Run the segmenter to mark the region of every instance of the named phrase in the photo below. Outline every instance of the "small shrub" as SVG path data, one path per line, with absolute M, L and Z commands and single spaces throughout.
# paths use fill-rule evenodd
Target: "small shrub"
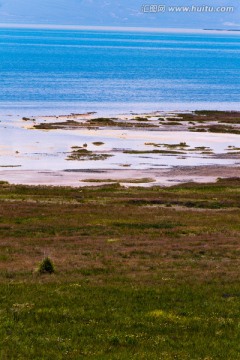
M 112 336 L 109 340 L 110 344 L 113 346 L 119 346 L 121 344 L 120 340 L 118 336 Z
M 47 257 L 45 258 L 44 258 L 42 262 L 39 264 L 38 273 L 41 274 L 51 274 L 55 272 L 55 270 L 53 262 Z

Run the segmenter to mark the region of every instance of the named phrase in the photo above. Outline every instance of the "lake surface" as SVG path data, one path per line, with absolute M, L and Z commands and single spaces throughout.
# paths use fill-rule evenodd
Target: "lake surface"
M 56 114 L 74 112 L 97 111 L 101 113 L 139 112 L 159 110 L 182 110 L 211 109 L 240 110 L 240 35 L 210 34 L 148 33 L 60 30 L 0 29 L 0 114 Z
M 239 147 L 239 135 L 233 134 L 191 133 L 187 131 L 173 131 L 122 129 L 108 128 L 96 130 L 83 129 L 46 131 L 33 129 L 34 121 L 23 121 L 21 117 L 34 115 L 38 122 L 50 120 L 44 115 L 54 115 L 97 111 L 96 118 L 100 114 L 145 113 L 157 111 L 175 114 L 172 110 L 178 111 L 204 109 L 240 110 L 240 35 L 210 34 L 150 33 L 56 30 L 1 29 L 0 28 L 0 177 L 9 181 L 35 183 L 47 172 L 56 170 L 58 178 L 60 171 L 109 170 L 111 175 L 119 170 L 148 172 L 174 167 L 217 166 L 239 165 L 239 157 L 229 155 L 229 146 Z M 153 143 L 174 144 L 185 141 L 191 150 L 178 154 L 141 153 L 142 150 L 155 150 Z M 98 154 L 110 154 L 111 157 L 95 160 L 80 159 L 73 161 L 68 158 L 73 148 L 84 144 L 90 152 Z M 195 147 L 208 147 L 213 153 L 206 154 Z M 124 150 L 140 151 L 140 153 L 129 153 Z M 100 147 L 95 144 L 99 141 L 103 143 Z

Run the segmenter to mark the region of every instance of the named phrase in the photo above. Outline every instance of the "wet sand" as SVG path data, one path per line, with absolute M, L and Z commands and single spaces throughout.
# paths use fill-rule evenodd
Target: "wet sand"
M 113 183 L 117 182 L 125 186 L 170 186 L 182 183 L 191 182 L 200 182 L 198 183 L 214 182 L 219 178 L 240 177 L 240 166 L 209 166 L 187 167 L 176 167 L 164 170 L 163 169 L 155 170 L 129 170 L 131 169 L 114 170 L 104 169 L 97 171 L 85 169 L 86 170 L 51 171 L 15 170 L 0 170 L 0 177 L 2 181 L 7 181 L 13 184 L 38 185 L 65 186 L 79 187 L 80 186 L 98 186 L 102 184 L 109 184 L 111 179 Z M 88 181 L 89 180 L 96 180 L 96 182 Z M 146 183 L 144 179 L 150 180 Z M 137 179 L 139 182 L 134 183 Z M 143 182 L 140 181 L 142 178 Z
M 143 114 L 122 114 L 112 118 L 98 118 L 96 113 L 73 114 L 65 115 L 28 117 L 18 118 L 2 116 L 0 126 L 2 135 L 0 149 L 0 181 L 7 181 L 13 184 L 71 186 L 96 186 L 106 183 L 117 182 L 126 186 L 150 186 L 154 185 L 169 186 L 184 182 L 215 182 L 217 178 L 240 177 L 239 121 L 240 113 L 234 112 L 205 112 L 198 113 L 158 112 Z

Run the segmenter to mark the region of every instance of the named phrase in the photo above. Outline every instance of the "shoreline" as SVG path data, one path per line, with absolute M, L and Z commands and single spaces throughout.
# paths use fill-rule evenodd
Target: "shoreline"
M 0 148 L 0 180 L 15 184 L 83 187 L 118 183 L 125 186 L 169 186 L 189 182 L 214 182 L 219 178 L 240 177 L 240 149 L 239 145 L 240 125 L 240 112 L 215 111 L 203 110 L 194 112 L 170 111 L 157 111 L 146 113 L 131 113 L 119 115 L 115 117 L 98 117 L 98 113 L 93 111 L 89 112 L 41 116 L 24 117 L 16 119 L 12 117 L 5 118 L 1 123 L 1 129 L 3 136 L 3 141 Z
M 120 114 L 125 115 L 132 113 L 145 114 L 143 113 L 166 112 L 174 112 L 176 113 L 189 112 L 205 110 L 213 111 L 217 109 L 221 111 L 240 111 L 240 102 L 208 102 L 204 101 L 194 102 L 166 102 L 158 103 L 154 102 L 140 103 L 135 102 L 131 103 L 121 102 L 115 102 L 111 103 L 107 102 L 86 102 L 80 103 L 76 102 L 72 104 L 54 101 L 49 104 L 48 103 L 30 102 L 32 103 L 24 102 L 18 102 L 14 103 L 10 102 L 0 103 L 0 117 L 20 118 L 24 116 L 48 116 L 52 117 L 57 116 L 62 113 L 68 115 L 72 113 L 78 113 L 80 108 L 82 113 L 94 112 L 100 116 L 116 116 Z M 56 109 L 60 109 L 57 112 Z
M 104 169 L 100 170 L 79 169 L 73 170 L 58 171 L 14 170 L 0 170 L 0 180 L 9 182 L 10 184 L 17 185 L 42 186 L 84 187 L 93 186 L 98 186 L 110 184 L 119 184 L 126 187 L 134 186 L 139 187 L 149 187 L 154 186 L 165 187 L 192 182 L 197 183 L 214 183 L 220 178 L 228 179 L 229 178 L 240 178 L 240 163 L 239 166 L 217 166 L 179 167 L 163 170 L 131 170 L 127 169 L 115 170 Z
M 22 29 L 57 30 L 80 31 L 105 31 L 111 32 L 117 31 L 121 32 L 160 33 L 170 33 L 197 34 L 214 34 L 218 36 L 219 32 L 225 35 L 238 35 L 238 29 L 216 29 L 196 28 L 198 29 L 190 28 L 169 28 L 149 27 L 129 26 L 131 27 L 121 26 L 103 26 L 101 25 L 97 26 L 87 25 L 65 24 L 46 24 L 42 23 L 38 24 L 34 24 L 16 23 L 8 22 L 0 24 L 0 29 Z

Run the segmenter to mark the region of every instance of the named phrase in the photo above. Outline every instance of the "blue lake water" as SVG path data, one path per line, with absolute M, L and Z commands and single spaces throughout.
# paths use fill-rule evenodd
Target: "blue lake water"
M 54 114 L 74 112 L 97 111 L 110 113 L 136 111 L 214 109 L 240 110 L 240 35 L 210 34 L 150 33 L 56 30 L 0 29 L 0 114 Z

